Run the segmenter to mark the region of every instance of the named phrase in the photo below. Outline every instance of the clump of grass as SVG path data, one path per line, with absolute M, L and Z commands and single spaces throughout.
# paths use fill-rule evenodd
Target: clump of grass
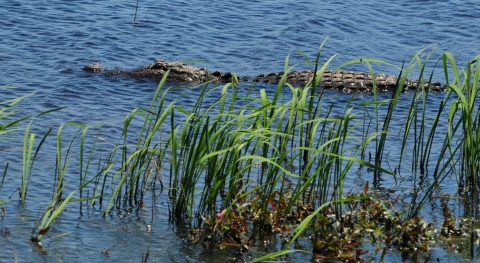
M 413 132 L 413 142 L 412 171 L 415 175 L 419 172 L 422 178 L 428 175 L 429 162 L 433 160 L 434 166 L 432 183 L 421 192 L 415 189 L 408 210 L 403 212 L 404 217 L 398 217 L 398 224 L 418 220 L 421 209 L 432 197 L 448 174 L 454 173 L 458 176 L 460 195 L 471 194 L 471 198 L 465 200 L 478 200 L 475 196 L 479 188 L 477 183 L 478 165 L 477 146 L 479 113 L 475 103 L 477 99 L 480 74 L 474 66 L 479 57 L 468 63 L 467 68 L 460 73 L 453 57 L 448 51 L 442 57 L 448 89 L 436 112 L 426 104 L 429 93 L 429 84 L 423 81 L 423 74 L 426 63 L 422 61 L 419 51 L 414 57 L 412 61 L 399 77 L 398 90 L 392 93 L 392 98 L 384 102 L 378 101 L 375 94 L 376 130 L 379 137 L 373 136 L 376 142 L 375 147 L 375 164 L 381 167 L 384 148 L 388 143 L 387 136 L 390 132 L 388 127 L 408 73 L 414 66 L 418 66 L 420 70 L 419 82 L 406 117 L 406 124 L 403 133 L 398 133 L 403 139 L 398 168 L 398 173 L 400 170 L 404 151 Z M 469 233 L 470 229 L 456 229 L 448 230 L 452 225 L 454 221 L 445 206 L 444 211 L 445 220 L 441 234 L 447 238 L 456 233 Z M 298 233 L 305 233 L 316 216 L 323 221 L 325 219 L 316 211 L 298 225 L 293 240 L 298 237 Z M 379 107 L 385 102 L 388 106 L 385 118 L 380 122 L 378 117 Z M 438 131 L 438 123 L 443 119 L 448 120 L 448 131 Z M 408 244 L 408 238 L 412 233 L 399 233 L 400 244 Z M 361 62 L 366 62 L 371 70 L 370 60 L 361 59 L 349 62 L 344 65 Z M 411 229 L 417 234 L 420 226 L 425 230 L 426 221 Z M 448 78 L 448 69 L 453 69 L 454 75 L 453 81 Z M 425 114 L 427 111 L 434 115 L 433 121 L 427 121 L 430 117 Z M 440 145 L 432 157 L 433 144 Z M 423 101 L 421 109 L 418 107 L 420 99 Z M 384 172 L 380 169 L 376 169 L 375 174 Z M 452 102 L 452 94 L 458 97 Z M 476 210 L 466 207 L 464 211 Z M 466 217 L 477 215 L 465 213 Z M 378 176 L 374 175 L 374 186 Z M 324 238 L 319 243 L 328 242 Z M 425 62 L 430 57 L 431 51 L 427 56 Z M 432 81 L 432 72 L 428 83 Z M 383 124 L 380 130 L 378 123 Z M 417 113 L 423 110 L 422 115 Z M 450 62 L 451 68 L 446 64 Z M 451 103 L 451 108 L 446 106 Z M 289 249 L 290 245 L 284 248 Z M 269 258 L 268 254 L 264 259 Z
M 468 187 L 475 191 L 479 188 L 478 179 L 478 174 L 480 167 L 480 153 L 479 149 L 480 143 L 480 130 L 478 126 L 480 118 L 480 114 L 476 105 L 478 94 L 478 86 L 480 78 L 480 73 L 477 62 L 480 56 L 475 57 L 472 61 L 468 62 L 466 69 L 460 71 L 457 66 L 453 56 L 449 51 L 442 56 L 443 65 L 448 87 L 457 96 L 457 100 L 451 105 L 449 116 L 449 133 L 453 133 L 460 129 L 461 134 L 461 155 L 460 168 L 458 172 L 459 176 L 460 185 L 464 187 Z M 448 63 L 450 63 L 450 67 L 453 71 L 454 76 L 453 80 L 449 79 L 448 68 Z M 458 125 L 454 122 L 458 119 Z M 456 115 L 460 112 L 460 116 Z
M 37 156 L 43 144 L 49 135 L 53 128 L 49 128 L 49 129 L 43 136 L 36 148 L 34 155 L 32 157 L 34 144 L 35 142 L 36 134 L 30 132 L 31 126 L 35 119 L 45 115 L 61 110 L 66 107 L 61 107 L 55 109 L 49 110 L 41 113 L 36 116 L 34 120 L 30 121 L 25 129 L 25 133 L 23 142 L 22 161 L 22 177 L 20 191 L 19 190 L 20 197 L 20 201 L 23 202 L 25 201 L 27 197 L 28 183 L 31 179 L 31 175 L 33 171 L 33 167 Z
M 327 68 L 332 56 L 323 66 L 316 60 L 317 76 L 305 87 L 294 87 L 285 83 L 285 77 L 280 80 L 276 90 L 270 95 L 261 88 L 257 99 L 250 91 L 246 97 L 239 96 L 236 79 L 222 87 L 202 91 L 192 110 L 173 106 L 169 114 L 172 130 L 165 144 L 169 147 L 163 153 L 168 154 L 169 192 L 172 201 L 171 218 L 173 222 L 186 222 L 194 229 L 203 228 L 196 240 L 207 246 L 214 244 L 222 245 L 222 240 L 235 243 L 242 251 L 248 250 L 248 246 L 242 238 L 245 229 L 253 225 L 255 230 L 248 235 L 270 236 L 274 233 L 292 227 L 289 222 L 299 223 L 317 209 L 316 216 L 331 208 L 339 219 L 344 212 L 343 208 L 344 190 L 344 182 L 354 163 L 380 171 L 385 175 L 393 173 L 357 157 L 375 136 L 375 134 L 360 144 L 361 138 L 351 134 L 362 121 L 353 114 L 354 104 L 348 103 L 342 115 L 334 115 L 334 105 L 324 105 L 321 97 L 317 91 L 317 86 L 323 71 Z M 216 92 L 221 91 L 217 101 L 206 104 L 204 100 L 208 92 Z M 301 235 L 310 224 L 306 223 L 304 228 L 294 233 Z M 290 70 L 287 56 L 285 72 Z
M 100 133 L 94 138 L 89 154 L 85 154 L 88 125 L 68 123 L 59 127 L 56 138 L 57 148 L 53 198 L 32 230 L 32 240 L 39 243 L 67 203 L 79 201 L 81 214 L 83 201 L 90 201 L 89 208 L 97 202 L 102 206 L 105 197 L 104 216 L 126 207 L 137 207 L 143 203 L 145 194 L 161 178 L 162 188 L 168 188 L 171 222 L 190 225 L 195 241 L 207 246 L 233 244 L 243 252 L 247 251 L 255 239 L 274 238 L 274 234 L 281 233 L 286 238 L 281 251 L 260 259 L 287 254 L 300 236 L 308 234 L 313 237 L 312 250 L 315 254 L 340 249 L 342 255 L 333 254 L 335 259 L 361 259 L 347 251 L 359 244 L 347 238 L 369 236 L 402 247 L 410 247 L 417 241 L 428 236 L 431 229 L 418 217 L 422 208 L 450 172 L 459 175 L 458 183 L 473 192 L 478 190 L 478 124 L 480 116 L 475 105 L 478 93 L 479 70 L 474 67 L 478 56 L 461 73 L 457 68 L 452 55 L 447 52 L 442 58 L 449 89 L 431 122 L 426 113 L 429 88 L 424 79 L 425 66 L 432 53 L 417 52 L 408 66 L 400 69 L 397 87 L 388 100 L 381 101 L 374 78 L 373 101 L 355 104 L 355 94 L 344 107 L 325 102 L 323 90 L 319 90 L 320 78 L 335 56 L 321 63 L 320 56 L 324 42 L 320 47 L 313 65 L 316 75 L 302 88 L 285 83 L 286 73 L 273 91 L 252 87 L 243 95 L 238 86 L 238 80 L 235 76 L 231 83 L 221 86 L 205 85 L 192 108 L 181 107 L 174 101 L 166 103 L 172 87 L 164 89 L 167 74 L 160 82 L 149 107 L 135 109 L 125 118 L 122 136 L 93 173 L 91 167 Z M 434 164 L 432 183 L 422 192 L 414 190 L 408 211 L 397 213 L 392 200 L 382 199 L 376 195 L 382 176 L 394 176 L 402 170 L 407 157 L 411 155 L 412 171 L 415 176 L 428 177 L 429 165 Z M 419 83 L 410 103 L 403 130 L 398 133 L 401 142 L 398 163 L 395 170 L 384 166 L 392 123 L 408 76 L 416 66 L 420 72 Z M 23 157 L 21 199 L 25 200 L 36 156 L 51 130 L 46 133 L 34 151 L 36 135 L 30 133 L 31 121 L 25 131 Z M 345 193 L 345 181 L 355 165 L 371 170 L 373 175 L 372 192 L 367 182 L 362 194 Z M 76 136 L 80 136 L 79 185 L 65 197 L 70 160 Z M 373 64 L 386 62 L 374 59 L 360 59 L 347 62 L 340 68 L 358 63 L 365 63 L 374 77 Z M 64 147 L 63 130 L 67 126 L 79 127 L 68 147 Z M 0 128 L 0 135 L 8 132 L 27 116 L 8 122 Z M 443 133 L 439 132 L 438 125 L 446 111 L 449 129 Z M 413 154 L 403 156 L 411 140 L 413 134 Z M 94 182 L 92 196 L 84 197 L 84 190 Z M 454 72 L 454 80 L 448 80 L 448 61 Z M 440 140 L 441 149 L 432 156 L 432 150 Z M 371 118 L 365 109 L 373 106 L 375 112 Z M 285 73 L 291 70 L 288 56 L 285 63 Z M 373 151 L 373 159 L 364 158 L 366 151 Z M 13 114 L 6 108 L 3 112 L 5 118 Z M 213 102 L 206 99 L 213 94 L 218 97 Z M 164 185 L 160 173 L 167 174 Z M 447 108 L 455 93 L 457 99 Z M 445 212 L 447 225 L 452 221 Z M 187 89 L 181 96 L 189 95 Z M 352 232 L 356 227 L 360 232 Z
M 87 164 L 85 169 L 83 169 L 84 149 L 86 148 L 85 139 L 89 126 L 72 122 L 69 122 L 60 126 L 58 130 L 56 139 L 57 143 L 57 155 L 55 173 L 53 185 L 53 192 L 51 201 L 35 224 L 32 230 L 31 239 L 32 242 L 40 243 L 43 237 L 50 229 L 53 222 L 61 213 L 68 203 L 75 202 L 80 202 L 80 215 L 82 207 L 81 203 L 84 201 L 95 200 L 99 198 L 96 192 L 92 197 L 83 197 L 82 192 L 84 188 L 90 186 L 91 182 L 95 181 L 99 177 L 111 166 L 102 169 L 91 178 L 87 180 L 88 167 L 92 158 L 93 153 L 96 144 L 96 140 L 94 141 L 91 152 L 87 160 Z M 80 159 L 79 164 L 81 169 L 80 175 L 79 186 L 74 190 L 69 193 L 67 197 L 63 198 L 63 193 L 68 183 L 66 179 L 68 169 L 67 169 L 72 153 L 73 142 L 75 141 L 75 136 L 70 142 L 65 155 L 62 154 L 63 144 L 63 131 L 66 125 L 74 127 L 81 127 L 77 135 L 81 133 L 80 146 Z M 41 141 L 39 148 L 52 129 L 50 129 Z M 78 190 L 80 193 L 80 198 L 73 197 Z M 34 156 L 37 157 L 38 149 Z

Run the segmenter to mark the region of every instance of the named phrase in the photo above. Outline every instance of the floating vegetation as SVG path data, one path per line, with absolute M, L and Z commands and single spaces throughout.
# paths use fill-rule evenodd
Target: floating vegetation
M 248 254 L 249 251 L 273 242 L 279 242 L 285 250 L 296 242 L 310 243 L 312 250 L 312 261 L 335 260 L 346 262 L 366 262 L 372 259 L 371 254 L 380 252 L 382 260 L 387 252 L 394 249 L 408 257 L 418 253 L 428 254 L 438 243 L 449 244 L 458 250 L 463 249 L 473 249 L 464 246 L 471 240 L 478 240 L 477 230 L 473 228 L 473 221 L 469 219 L 455 220 L 447 207 L 448 202 L 444 203 L 444 222 L 439 229 L 435 221 L 428 221 L 421 217 L 410 218 L 406 217 L 406 211 L 398 208 L 404 206 L 405 201 L 399 198 L 388 200 L 374 192 L 368 192 L 368 183 L 365 187 L 365 192 L 358 195 L 352 195 L 336 202 L 342 202 L 345 210 L 340 213 L 336 212 L 332 202 L 317 210 L 310 206 L 297 205 L 288 216 L 279 219 L 275 216 L 281 207 L 272 206 L 270 211 L 268 224 L 260 224 L 258 218 L 259 210 L 252 205 L 255 201 L 234 206 L 221 212 L 214 218 L 205 218 L 204 227 L 193 231 L 189 239 L 192 244 L 201 244 L 206 248 L 212 247 L 236 249 L 238 254 Z M 373 247 L 374 251 L 362 249 L 363 245 L 368 243 Z M 266 256 L 261 260 L 280 255 L 274 253 Z

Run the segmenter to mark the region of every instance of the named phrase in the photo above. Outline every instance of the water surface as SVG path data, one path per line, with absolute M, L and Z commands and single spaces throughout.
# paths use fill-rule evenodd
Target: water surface
M 0 97 L 1 101 L 33 92 L 37 93 L 21 104 L 20 114 L 37 113 L 63 106 L 67 108 L 36 121 L 34 130 L 41 134 L 50 126 L 55 131 L 68 120 L 97 126 L 103 123 L 111 138 L 119 138 L 124 116 L 134 108 L 148 105 L 158 83 L 154 81 L 90 74 L 80 70 L 87 64 L 97 61 L 110 68 L 133 68 L 146 65 L 157 59 L 172 61 L 183 60 L 203 60 L 193 64 L 213 70 L 232 71 L 241 76 L 283 71 L 286 56 L 291 55 L 291 65 L 296 65 L 296 70 L 309 68 L 302 55 L 294 50 L 301 50 L 313 60 L 320 44 L 328 37 L 322 52 L 322 61 L 336 54 L 330 68 L 336 67 L 349 60 L 364 57 L 378 58 L 399 66 L 422 48 L 436 45 L 428 72 L 435 68 L 434 79 L 443 82 L 441 68 L 435 64 L 443 52 L 452 51 L 461 67 L 480 52 L 478 46 L 480 31 L 477 18 L 480 11 L 479 1 L 351 1 L 217 1 L 140 1 L 136 14 L 136 1 L 1 1 L 0 18 L 0 84 L 19 87 L 14 90 L 1 90 Z M 38 211 L 45 207 L 50 200 L 55 162 L 55 141 L 48 142 L 38 159 L 29 191 L 29 199 L 24 208 L 17 203 L 15 190 L 19 185 L 21 134 L 17 134 L 0 147 L 2 168 L 9 161 L 11 165 L 0 198 L 7 201 L 4 206 L 8 214 L 0 222 L 0 229 L 11 228 L 10 236 L 0 237 L 2 260 L 13 261 L 13 249 L 18 250 L 20 262 L 37 261 L 56 262 L 71 261 L 105 262 L 138 261 L 149 245 L 157 262 L 222 262 L 236 256 L 224 251 L 211 252 L 184 242 L 189 232 L 168 224 L 167 196 L 154 198 L 138 211 L 121 211 L 104 220 L 99 210 L 80 215 L 78 206 L 69 207 L 62 217 L 58 219 L 41 248 L 27 242 Z M 368 173 L 350 180 L 350 186 L 360 185 L 369 180 Z M 397 75 L 398 70 L 380 64 L 374 70 Z M 337 92 L 329 94 L 333 101 L 348 101 L 349 96 Z M 69 180 L 75 186 L 76 174 L 71 172 Z M 153 221 L 151 231 L 146 228 L 146 221 Z M 395 184 L 386 177 L 385 187 Z M 186 106 L 194 100 L 185 99 L 181 101 Z M 354 70 L 366 70 L 359 66 L 348 68 Z M 362 99 L 369 100 L 371 96 L 363 93 Z M 439 99 L 432 98 L 432 104 L 438 103 Z M 412 98 L 405 94 L 406 102 Z

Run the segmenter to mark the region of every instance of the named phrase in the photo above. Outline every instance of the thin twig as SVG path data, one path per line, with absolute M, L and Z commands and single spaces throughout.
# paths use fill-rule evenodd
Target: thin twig
M 134 25 L 136 23 L 136 19 L 138 8 L 138 6 L 139 0 L 137 0 L 136 9 L 134 19 Z

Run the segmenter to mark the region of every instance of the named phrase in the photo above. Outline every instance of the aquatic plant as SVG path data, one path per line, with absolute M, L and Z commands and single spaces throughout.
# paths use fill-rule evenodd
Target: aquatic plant
M 99 198 L 97 191 L 93 196 L 87 197 L 82 196 L 83 189 L 89 186 L 107 170 L 112 166 L 107 165 L 96 173 L 89 179 L 87 177 L 88 168 L 92 159 L 98 137 L 94 140 L 90 154 L 87 160 L 86 166 L 84 169 L 84 153 L 86 146 L 85 141 L 85 137 L 90 127 L 86 125 L 73 122 L 68 122 L 58 128 L 56 140 L 57 144 L 57 154 L 52 199 L 42 214 L 37 220 L 32 230 L 31 241 L 36 243 L 40 243 L 42 238 L 50 229 L 53 222 L 61 213 L 68 203 L 75 202 L 80 202 L 80 214 L 82 214 L 82 202 L 91 200 L 92 201 Z M 73 145 L 77 134 L 81 134 L 79 147 L 80 157 L 79 163 L 80 171 L 79 186 L 70 192 L 67 197 L 63 198 L 62 195 L 68 183 L 65 179 L 67 175 L 67 169 L 72 153 Z M 66 151 L 66 155 L 62 155 L 63 143 L 63 131 L 65 126 L 78 127 L 80 128 L 76 135 L 71 139 Z M 38 147 L 39 149 L 51 130 L 50 128 Z M 80 197 L 75 199 L 74 195 L 78 190 L 80 193 Z M 38 151 L 38 148 L 33 159 L 34 161 Z M 48 112 L 52 112 L 59 109 L 56 109 Z M 28 153 L 32 152 L 28 149 Z
M 52 200 L 43 213 L 40 220 L 37 220 L 32 230 L 31 241 L 37 243 L 41 242 L 42 237 L 49 231 L 54 219 L 58 217 L 73 196 L 77 190 L 71 192 L 66 198 L 62 199 L 60 196 L 66 184 L 63 184 L 55 189 L 55 194 L 52 198 Z
M 272 99 L 269 99 L 265 90 L 260 90 L 260 98 L 241 102 L 240 105 L 249 105 L 249 110 L 243 107 L 235 108 L 241 98 L 236 97 L 235 81 L 224 86 L 219 100 L 200 113 L 199 109 L 202 102 L 204 92 L 199 98 L 193 112 L 188 112 L 181 130 L 175 129 L 169 139 L 171 151 L 170 177 L 174 216 L 177 220 L 186 214 L 189 221 L 193 220 L 192 210 L 196 209 L 197 226 L 207 217 L 213 218 L 218 211 L 232 206 L 234 201 L 243 203 L 253 199 L 258 210 L 257 222 L 263 227 L 271 227 L 277 222 L 272 222 L 287 216 L 300 199 L 303 204 L 316 205 L 342 196 L 344 179 L 353 161 L 374 168 L 371 164 L 355 157 L 356 151 L 342 149 L 346 139 L 354 138 L 348 134 L 352 127 L 349 122 L 355 119 L 347 110 L 345 117 L 330 117 L 331 107 L 327 109 L 326 117 L 320 117 L 319 104 L 310 98 L 310 86 L 303 89 L 288 86 L 292 94 L 292 100 L 286 100 L 283 94 L 284 80 L 282 78 Z M 195 189 L 199 184 L 203 185 L 197 209 L 193 207 Z M 276 212 L 275 218 L 269 217 L 271 206 L 276 207 L 283 202 L 282 209 Z M 287 192 L 291 192 L 292 197 L 282 201 L 277 199 Z M 230 105 L 226 106 L 227 92 L 231 88 Z M 249 189 L 256 189 L 248 199 L 244 192 Z M 218 104 L 218 115 L 208 114 Z M 308 108 L 312 109 L 312 119 L 308 119 Z M 293 172 L 298 164 L 297 174 Z M 326 63 L 320 71 L 326 68 Z M 316 105 L 309 105 L 308 101 Z M 350 151 L 352 155 L 345 155 Z M 313 198 L 320 195 L 320 199 Z
M 14 107 L 23 100 L 34 94 L 35 93 L 31 93 L 26 95 L 16 98 L 0 102 L 0 135 L 3 139 L 5 135 L 19 130 L 18 125 L 24 120 L 30 117 L 32 115 L 19 116 L 21 117 L 15 116 L 18 109 Z M 8 169 L 9 165 L 8 160 L 3 171 L 2 181 L 0 184 L 0 190 L 2 189 Z M 12 86 L 0 86 L 1 89 L 12 89 L 17 88 Z M 22 180 L 22 184 L 21 188 L 24 189 L 25 184 Z
M 418 240 L 415 236 L 424 231 L 427 236 L 421 238 L 427 240 L 438 237 L 432 231 L 433 225 L 421 220 L 419 215 L 422 208 L 441 184 L 448 174 L 455 173 L 458 177 L 460 195 L 469 194 L 473 197 L 465 200 L 475 199 L 475 194 L 478 190 L 477 178 L 478 170 L 478 157 L 476 153 L 478 133 L 477 125 L 479 116 L 475 104 L 478 95 L 479 73 L 473 67 L 479 57 L 468 63 L 467 69 L 460 73 L 456 66 L 453 56 L 448 52 L 442 56 L 446 79 L 448 79 L 447 61 L 451 63 L 455 77 L 453 81 L 447 81 L 448 89 L 436 112 L 426 105 L 430 85 L 423 81 L 423 75 L 427 59 L 423 63 L 419 52 L 414 56 L 412 61 L 400 77 L 398 87 L 403 87 L 402 83 L 415 64 L 420 68 L 419 82 L 406 117 L 405 128 L 399 134 L 403 139 L 401 152 L 402 154 L 413 130 L 414 151 L 412 157 L 412 172 L 416 175 L 418 170 L 422 178 L 428 176 L 428 164 L 433 155 L 431 151 L 434 143 L 442 142 L 440 150 L 435 153 L 433 176 L 432 183 L 421 192 L 415 186 L 409 209 L 399 214 L 395 223 L 390 222 L 390 227 L 402 225 L 401 229 L 411 224 L 411 230 L 388 235 L 388 230 L 371 230 L 379 234 L 387 234 L 387 245 L 395 239 L 402 246 L 398 249 L 410 249 L 418 246 Z M 376 144 L 375 164 L 381 165 L 383 147 L 387 142 L 388 126 L 401 90 L 393 92 L 391 100 L 387 101 L 388 107 L 382 130 L 376 129 L 380 135 Z M 443 207 L 445 220 L 441 232 L 444 239 L 453 236 L 468 236 L 472 245 L 475 237 L 471 222 L 464 224 L 471 227 L 465 227 L 461 225 L 457 228 L 452 226 L 454 221 L 446 206 L 446 202 Z M 302 221 L 297 227 L 293 240 L 300 234 L 307 231 L 306 225 L 313 224 L 313 218 L 318 217 L 321 221 L 326 219 L 316 211 Z M 441 118 L 448 119 L 448 131 L 438 132 L 437 127 Z M 466 220 L 477 213 L 466 213 L 471 210 L 478 211 L 469 206 L 477 207 L 478 201 L 471 204 L 465 202 Z M 322 244 L 328 244 L 330 235 L 318 237 L 318 232 L 314 238 Z M 365 62 L 371 70 L 370 60 L 361 59 L 346 63 L 343 66 L 353 63 Z M 376 118 L 378 124 L 378 107 L 385 102 L 379 102 L 375 95 Z M 339 254 L 333 253 L 340 257 L 346 256 L 350 259 L 360 260 L 353 254 Z M 314 245 L 314 250 L 326 256 L 328 251 Z M 458 97 L 451 105 L 449 111 L 447 106 L 454 92 Z M 427 111 L 434 114 L 433 121 L 426 123 L 429 117 L 424 113 Z M 341 250 L 341 244 L 337 243 L 327 247 Z M 404 157 L 401 153 L 399 157 L 398 173 L 400 172 L 401 164 Z M 283 253 L 277 252 L 261 258 L 266 259 Z M 423 101 L 421 111 L 418 107 L 419 98 Z M 292 243 L 290 242 L 282 251 L 287 251 Z M 469 248 L 473 257 L 473 247 Z M 370 211 L 369 215 L 378 214 Z M 431 83 L 432 73 L 428 83 Z M 355 227 L 347 227 L 347 230 Z M 385 253 L 383 249 L 382 259 Z M 382 171 L 379 169 L 374 173 Z M 347 242 L 352 245 L 351 241 Z
M 38 144 L 34 154 L 32 157 L 36 134 L 30 133 L 30 128 L 35 119 L 40 118 L 40 117 L 63 109 L 65 107 L 60 107 L 40 113 L 33 118 L 24 129 L 25 133 L 23 142 L 22 159 L 22 170 L 21 183 L 19 189 L 19 201 L 24 202 L 27 196 L 28 182 L 30 181 L 34 163 L 38 153 L 43 143 L 50 133 L 51 129 L 48 130 Z M 21 122 L 31 117 L 32 113 L 21 117 L 16 116 L 18 109 L 14 107 L 22 101 L 36 93 L 31 93 L 26 95 L 16 98 L 1 102 L 2 107 L 0 110 L 0 135 L 4 136 L 10 133 L 22 130 L 18 127 Z M 3 174 L 2 181 L 0 185 L 0 191 L 2 187 L 9 165 L 8 161 Z M 9 88 L 13 89 L 16 87 L 8 86 L 0 86 L 0 88 Z
M 114 203 L 127 203 L 132 206 L 137 204 L 143 202 L 143 195 L 150 183 L 155 183 L 157 176 L 151 177 L 153 171 L 157 168 L 157 175 L 163 161 L 165 149 L 162 149 L 162 141 L 154 142 L 154 138 L 162 138 L 161 134 L 162 132 L 161 128 L 164 122 L 169 116 L 174 106 L 173 102 L 169 105 L 165 107 L 166 92 L 159 97 L 166 80 L 166 75 L 160 82 L 154 95 L 149 109 L 140 108 L 133 110 L 125 119 L 122 135 L 123 139 L 123 143 L 115 147 L 110 156 L 113 158 L 117 151 L 121 150 L 121 163 L 119 168 L 115 171 L 112 179 L 116 180 L 116 186 L 107 204 L 105 211 L 105 215 L 110 212 Z M 129 153 L 128 143 L 129 137 L 129 129 L 132 122 L 136 116 L 140 116 L 143 120 L 142 125 L 138 128 L 139 132 L 136 143 L 132 148 L 134 149 Z M 109 161 L 108 169 L 103 172 L 106 176 L 112 167 Z M 159 133 L 159 137 L 154 137 Z M 104 184 L 101 191 L 103 192 Z
M 179 105 L 176 100 L 189 95 L 190 89 L 186 89 L 176 98 L 171 98 L 175 86 L 165 88 L 166 74 L 160 82 L 149 107 L 135 109 L 125 117 L 121 137 L 117 143 L 108 142 L 106 147 L 98 145 L 100 140 L 104 141 L 100 127 L 91 141 L 89 132 L 98 128 L 70 122 L 58 127 L 56 139 L 56 159 L 52 199 L 33 227 L 31 240 L 39 243 L 68 203 L 79 202 L 81 215 L 85 201 L 88 209 L 98 204 L 105 216 L 126 209 L 141 207 L 148 191 L 167 190 L 170 222 L 191 228 L 190 242 L 206 246 L 232 247 L 243 254 L 263 241 L 281 239 L 280 251 L 257 258 L 262 261 L 297 251 L 295 244 L 308 235 L 314 256 L 335 260 L 363 260 L 364 251 L 357 248 L 366 242 L 375 243 L 383 258 L 387 247 L 409 252 L 415 246 L 427 252 L 432 238 L 436 238 L 434 224 L 421 218 L 421 212 L 448 174 L 458 175 L 459 195 L 469 195 L 473 201 L 478 188 L 478 129 L 479 113 L 476 104 L 480 74 L 475 67 L 477 57 L 462 71 L 457 69 L 453 55 L 446 53 L 442 58 L 446 75 L 453 68 L 455 79 L 447 81 L 448 88 L 437 110 L 427 105 L 433 73 L 425 81 L 424 72 L 432 51 L 422 50 L 413 56 L 410 64 L 399 68 L 398 87 L 386 100 L 373 79 L 373 101 L 357 102 L 357 94 L 353 94 L 348 101 L 340 106 L 328 101 L 324 90 L 318 88 L 322 74 L 329 66 L 335 55 L 320 63 L 323 42 L 313 62 L 302 52 L 307 62 L 317 73 L 304 87 L 295 87 L 285 82 L 286 74 L 293 69 L 289 64 L 290 56 L 285 59 L 284 75 L 275 88 L 269 90 L 255 86 L 239 87 L 237 78 L 222 86 L 204 85 L 191 108 Z M 21 201 L 25 200 L 36 157 L 52 129 L 48 130 L 35 148 L 36 134 L 30 133 L 33 120 L 26 126 L 23 143 Z M 410 163 L 414 188 L 410 196 L 403 198 L 379 194 L 382 176 L 402 175 L 406 163 Z M 406 112 L 402 129 L 392 132 L 391 124 L 397 117 L 397 110 L 408 75 L 417 68 L 420 73 L 418 83 Z M 344 182 L 356 166 L 374 175 L 371 184 L 367 181 L 362 192 L 346 191 Z M 471 230 L 473 224 L 456 226 L 445 204 L 442 238 L 463 236 Z M 390 166 L 387 152 L 392 134 L 396 134 L 401 154 L 395 157 L 399 165 Z M 343 63 L 339 69 L 359 63 L 366 65 L 373 76 L 376 63 L 389 64 L 378 59 L 360 59 Z M 71 160 L 78 151 L 78 186 L 68 185 Z M 99 160 L 96 170 L 92 168 L 98 148 L 107 153 L 105 159 Z M 23 119 L 11 121 L 1 127 L 6 134 Z M 72 138 L 64 138 L 66 126 L 78 129 Z M 417 188 L 417 178 L 423 180 L 431 175 L 430 184 Z M 446 114 L 448 121 L 447 132 L 437 128 Z M 149 248 L 142 260 L 147 261 L 150 254 Z M 400 202 L 408 210 L 399 210 Z M 5 116 L 12 114 L 7 107 Z M 6 176 L 7 164 L 0 189 Z M 476 212 L 464 215 L 473 216 Z
M 22 176 L 21 185 L 19 189 L 20 198 L 18 199 L 23 203 L 27 197 L 28 183 L 31 179 L 31 176 L 36 158 L 40 150 L 40 149 L 52 130 L 50 127 L 47 132 L 43 136 L 36 148 L 34 156 L 32 156 L 33 152 L 33 148 L 36 136 L 34 133 L 30 133 L 30 129 L 33 122 L 38 118 L 45 115 L 61 110 L 66 107 L 57 108 L 43 112 L 37 115 L 33 120 L 29 122 L 25 129 L 25 133 L 23 142 L 22 159 Z
M 478 88 L 480 77 L 480 72 L 477 61 L 480 57 L 480 54 L 467 64 L 466 68 L 461 73 L 456 64 L 455 59 L 451 53 L 447 52 L 442 57 L 447 84 L 450 90 L 456 94 L 457 99 L 452 105 L 450 109 L 449 118 L 451 125 L 449 125 L 449 133 L 455 132 L 458 126 L 454 121 L 459 111 L 461 113 L 458 119 L 458 123 L 460 126 L 462 135 L 461 140 L 461 157 L 460 168 L 457 174 L 459 175 L 460 185 L 464 187 L 469 187 L 475 191 L 478 189 L 478 174 L 480 167 L 480 153 L 479 149 L 480 143 L 480 130 L 478 126 L 480 115 L 476 106 L 478 95 Z M 449 79 L 448 68 L 448 63 L 450 63 L 454 76 L 453 80 Z

